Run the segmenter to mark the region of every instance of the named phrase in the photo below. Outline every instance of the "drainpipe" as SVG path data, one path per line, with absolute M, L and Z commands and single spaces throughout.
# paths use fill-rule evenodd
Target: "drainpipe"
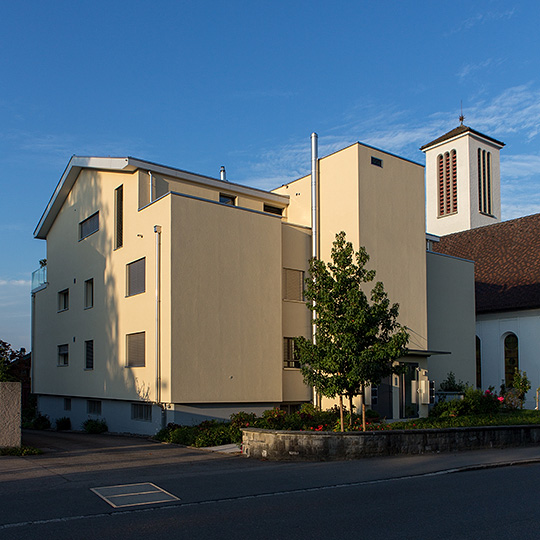
M 312 241 L 312 258 L 319 258 L 318 239 L 319 230 L 318 232 L 318 135 L 314 131 L 311 135 L 311 219 Z M 313 388 L 313 400 L 315 406 L 320 406 L 320 399 L 315 388 Z M 312 328 L 312 338 L 314 345 L 316 342 L 316 327 L 313 323 Z M 312 317 L 314 323 L 316 315 L 315 311 L 312 311 Z M 313 301 L 313 307 L 315 307 L 315 301 Z
M 156 375 L 156 404 L 161 405 L 161 345 L 160 304 L 161 303 L 160 292 L 161 254 L 161 235 L 162 227 L 159 225 L 154 225 L 156 255 L 156 264 L 155 269 L 156 273 L 155 288 L 155 327 L 156 337 L 155 341 Z

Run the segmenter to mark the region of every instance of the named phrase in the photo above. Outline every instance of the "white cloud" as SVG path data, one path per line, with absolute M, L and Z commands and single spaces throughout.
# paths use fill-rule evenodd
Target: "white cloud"
M 8 280 L 4 279 L 0 279 L 0 286 L 24 286 L 28 287 L 32 284 L 30 280 L 18 280 L 12 279 Z
M 490 11 L 478 13 L 465 19 L 453 29 L 445 34 L 447 36 L 464 31 L 469 30 L 475 26 L 499 20 L 511 18 L 515 13 L 517 9 L 513 8 L 510 10 L 502 11 Z

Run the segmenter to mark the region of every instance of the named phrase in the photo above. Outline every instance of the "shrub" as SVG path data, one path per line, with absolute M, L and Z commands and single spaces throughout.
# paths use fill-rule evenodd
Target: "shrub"
M 108 427 L 106 422 L 107 421 L 103 420 L 88 419 L 82 424 L 83 430 L 90 434 L 96 434 L 103 433 L 108 431 Z
M 219 445 L 229 444 L 231 441 L 229 426 L 225 424 L 215 425 L 202 430 L 196 437 L 195 441 L 193 442 L 192 446 L 198 447 L 221 446 Z
M 464 392 L 468 386 L 462 381 L 456 381 L 455 375 L 453 372 L 449 372 L 446 379 L 440 383 L 440 387 L 441 391 L 446 392 Z
M 231 441 L 238 444 L 242 442 L 242 435 L 241 428 L 245 427 L 249 427 L 254 425 L 257 417 L 254 413 L 249 413 L 241 411 L 240 412 L 232 414 L 230 418 L 229 432 Z
M 488 415 L 497 413 L 501 408 L 504 398 L 500 397 L 490 389 L 483 391 L 469 387 L 465 390 L 463 399 L 456 399 L 448 401 L 440 401 L 430 411 L 429 416 L 433 418 L 442 418 L 475 415 Z
M 56 430 L 59 431 L 66 430 L 70 430 L 71 428 L 71 421 L 69 417 L 62 417 L 58 419 L 57 419 L 55 423 L 56 425 Z
M 283 429 L 284 427 L 287 415 L 286 411 L 278 408 L 275 408 L 264 411 L 260 419 L 258 419 L 256 425 L 261 428 L 266 429 Z
M 38 455 L 42 454 L 42 451 L 36 448 L 28 446 L 22 446 L 18 447 L 0 447 L 0 456 L 21 456 L 34 455 Z
M 51 423 L 48 416 L 46 415 L 38 414 L 31 422 L 31 428 L 34 429 L 41 430 L 50 429 L 51 425 Z
M 517 396 L 520 401 L 520 408 L 523 408 L 526 393 L 531 389 L 531 385 L 526 373 L 526 372 L 520 370 L 516 367 L 515 369 L 512 386 L 513 390 L 515 390 Z

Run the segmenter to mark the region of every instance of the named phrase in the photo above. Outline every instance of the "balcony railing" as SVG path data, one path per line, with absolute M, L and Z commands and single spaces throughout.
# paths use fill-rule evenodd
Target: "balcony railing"
M 43 266 L 32 273 L 32 287 L 31 292 L 33 293 L 43 289 L 47 287 L 47 267 Z

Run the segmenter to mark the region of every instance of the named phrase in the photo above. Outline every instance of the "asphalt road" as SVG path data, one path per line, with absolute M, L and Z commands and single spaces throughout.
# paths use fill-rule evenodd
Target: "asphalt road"
M 237 455 L 227 455 L 155 443 L 140 438 L 54 433 L 25 434 L 25 442 L 43 448 L 45 452 L 42 456 L 0 457 L 0 539 L 108 539 L 176 538 L 185 539 L 307 539 L 352 537 L 394 539 L 540 538 L 540 462 L 540 447 L 370 459 L 349 462 L 305 463 L 278 463 L 251 460 Z M 172 502 L 114 508 L 90 489 L 99 487 L 148 483 L 155 485 L 178 498 Z

